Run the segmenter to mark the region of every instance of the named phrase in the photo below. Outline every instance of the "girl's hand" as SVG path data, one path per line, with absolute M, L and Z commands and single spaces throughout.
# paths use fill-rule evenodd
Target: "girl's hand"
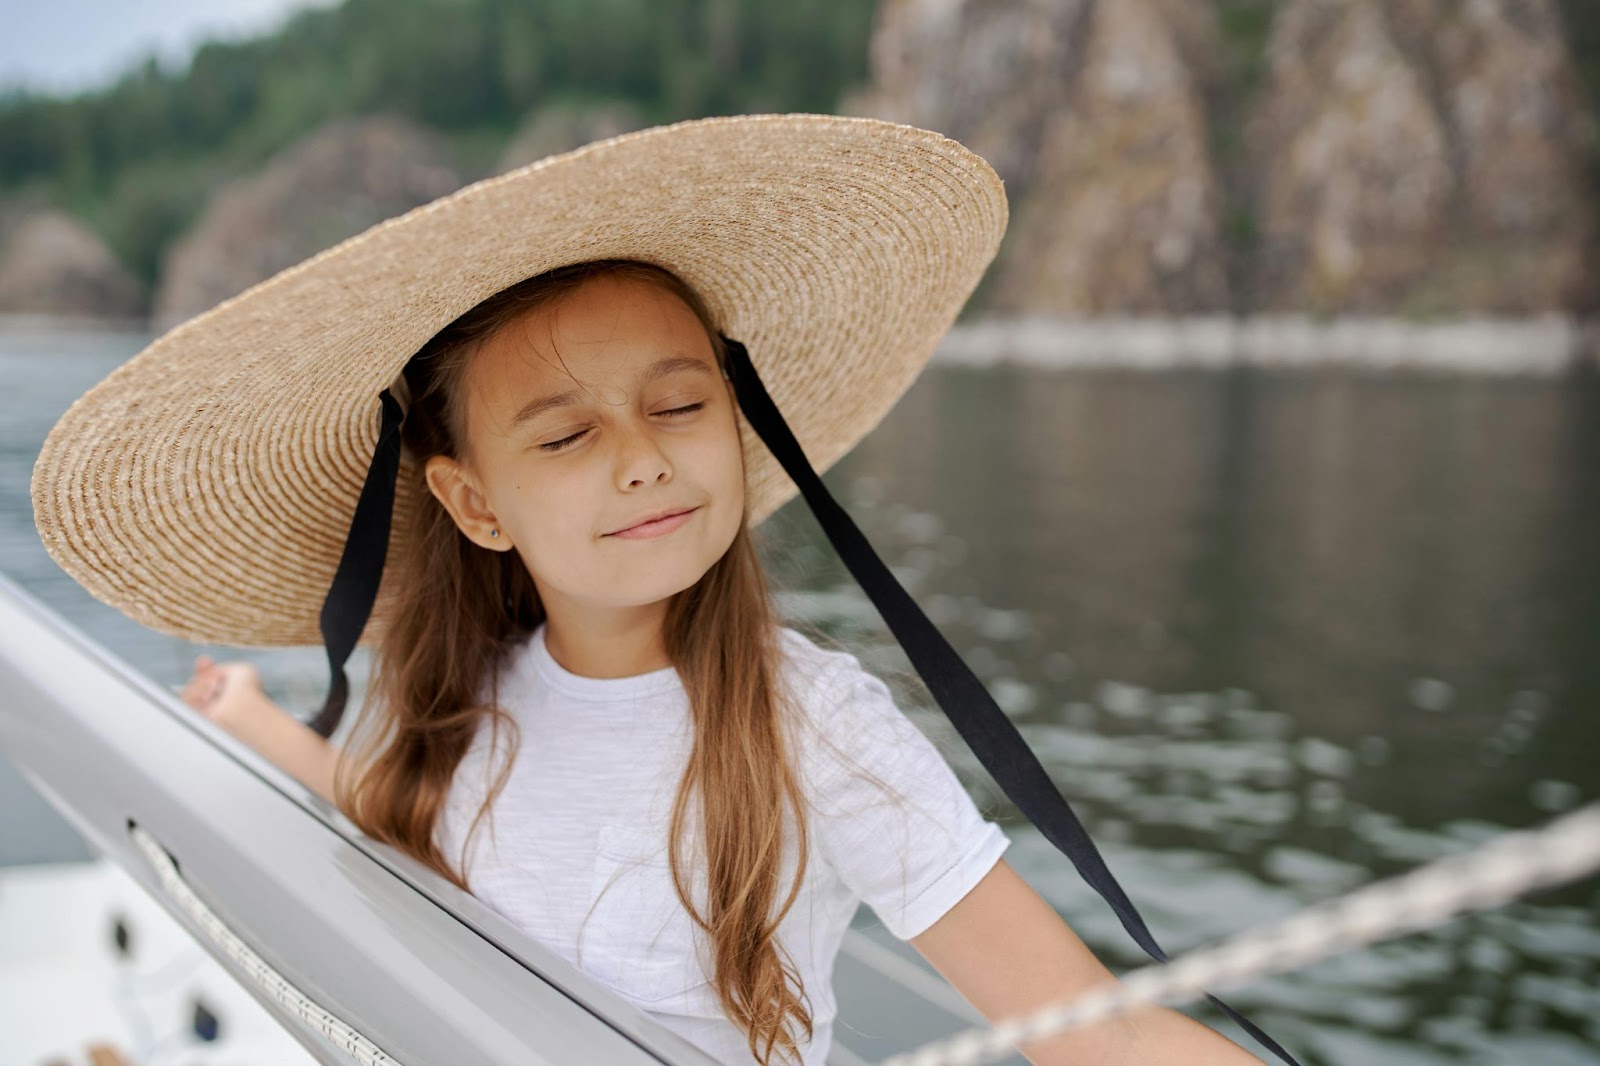
M 257 668 L 247 661 L 218 663 L 203 655 L 196 658 L 194 674 L 180 692 L 180 699 L 243 740 L 260 731 L 251 727 L 260 725 L 261 718 L 284 713 L 265 695 Z
M 204 655 L 196 659 L 194 675 L 179 693 L 184 702 L 306 785 L 331 804 L 335 804 L 332 779 L 340 750 L 269 698 L 263 690 L 257 668 L 248 662 L 216 663 Z

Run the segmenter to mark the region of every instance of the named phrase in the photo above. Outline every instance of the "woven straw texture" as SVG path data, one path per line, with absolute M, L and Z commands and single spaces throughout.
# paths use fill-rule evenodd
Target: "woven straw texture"
M 740 340 L 816 471 L 825 470 L 875 427 L 917 376 L 997 252 L 1008 216 L 1002 184 L 987 162 L 941 134 L 877 120 L 816 115 L 762 115 L 694 120 L 614 137 L 481 181 L 370 228 L 172 328 L 78 399 L 47 435 L 31 483 L 36 525 L 50 555 L 93 595 L 154 630 L 193 640 L 242 646 L 319 645 L 318 614 L 339 558 L 379 429 L 379 394 L 432 334 L 494 292 L 559 265 L 611 256 L 641 259 L 669 268 L 701 293 L 724 334 Z M 798 491 L 740 414 L 752 525 L 767 517 Z M 391 553 L 413 512 L 406 455 L 395 511 Z M 373 622 L 390 596 L 387 574 Z

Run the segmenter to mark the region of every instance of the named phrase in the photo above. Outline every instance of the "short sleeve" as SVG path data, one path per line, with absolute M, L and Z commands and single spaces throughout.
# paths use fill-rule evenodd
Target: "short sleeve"
M 893 936 L 906 941 L 931 927 L 991 870 L 1011 841 L 997 825 L 985 819 L 934 743 L 898 708 L 885 682 L 863 669 L 853 654 L 830 651 L 824 677 L 807 687 L 807 723 L 815 727 L 803 740 L 812 842 L 850 890 L 868 905 Z

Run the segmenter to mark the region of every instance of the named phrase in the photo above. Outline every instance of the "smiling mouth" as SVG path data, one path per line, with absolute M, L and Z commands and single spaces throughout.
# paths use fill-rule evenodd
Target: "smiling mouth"
M 698 510 L 698 506 L 670 513 L 657 518 L 638 523 L 632 526 L 606 534 L 604 536 L 620 536 L 628 534 L 649 533 L 675 526 L 690 514 Z

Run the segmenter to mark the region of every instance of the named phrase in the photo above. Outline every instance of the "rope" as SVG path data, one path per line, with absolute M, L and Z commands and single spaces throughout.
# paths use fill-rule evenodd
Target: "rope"
M 1192 951 L 1165 965 L 1150 965 L 1132 972 L 1115 985 L 1106 985 L 988 1029 L 974 1029 L 883 1061 L 880 1066 L 976 1066 L 1006 1057 L 1017 1046 L 1106 1019 L 1144 1005 L 1172 1005 L 1201 998 L 1207 991 L 1238 986 L 1260 976 L 1287 971 L 1375 941 L 1433 926 L 1467 911 L 1490 909 L 1533 890 L 1574 880 L 1600 869 L 1600 802 L 1563 816 L 1541 829 L 1506 833 L 1471 851 L 1437 860 L 1403 875 L 1363 887 L 1343 897 L 1319 903 L 1276 925 L 1246 932 L 1213 947 Z
M 258 986 L 295 1016 L 327 1037 L 334 1046 L 347 1053 L 364 1066 L 394 1066 L 395 1061 L 369 1039 L 323 1008 L 285 978 L 250 948 L 201 900 L 181 877 L 174 862 L 161 845 L 142 827 L 132 824 L 130 831 L 133 841 L 149 862 L 162 887 L 227 956 Z

